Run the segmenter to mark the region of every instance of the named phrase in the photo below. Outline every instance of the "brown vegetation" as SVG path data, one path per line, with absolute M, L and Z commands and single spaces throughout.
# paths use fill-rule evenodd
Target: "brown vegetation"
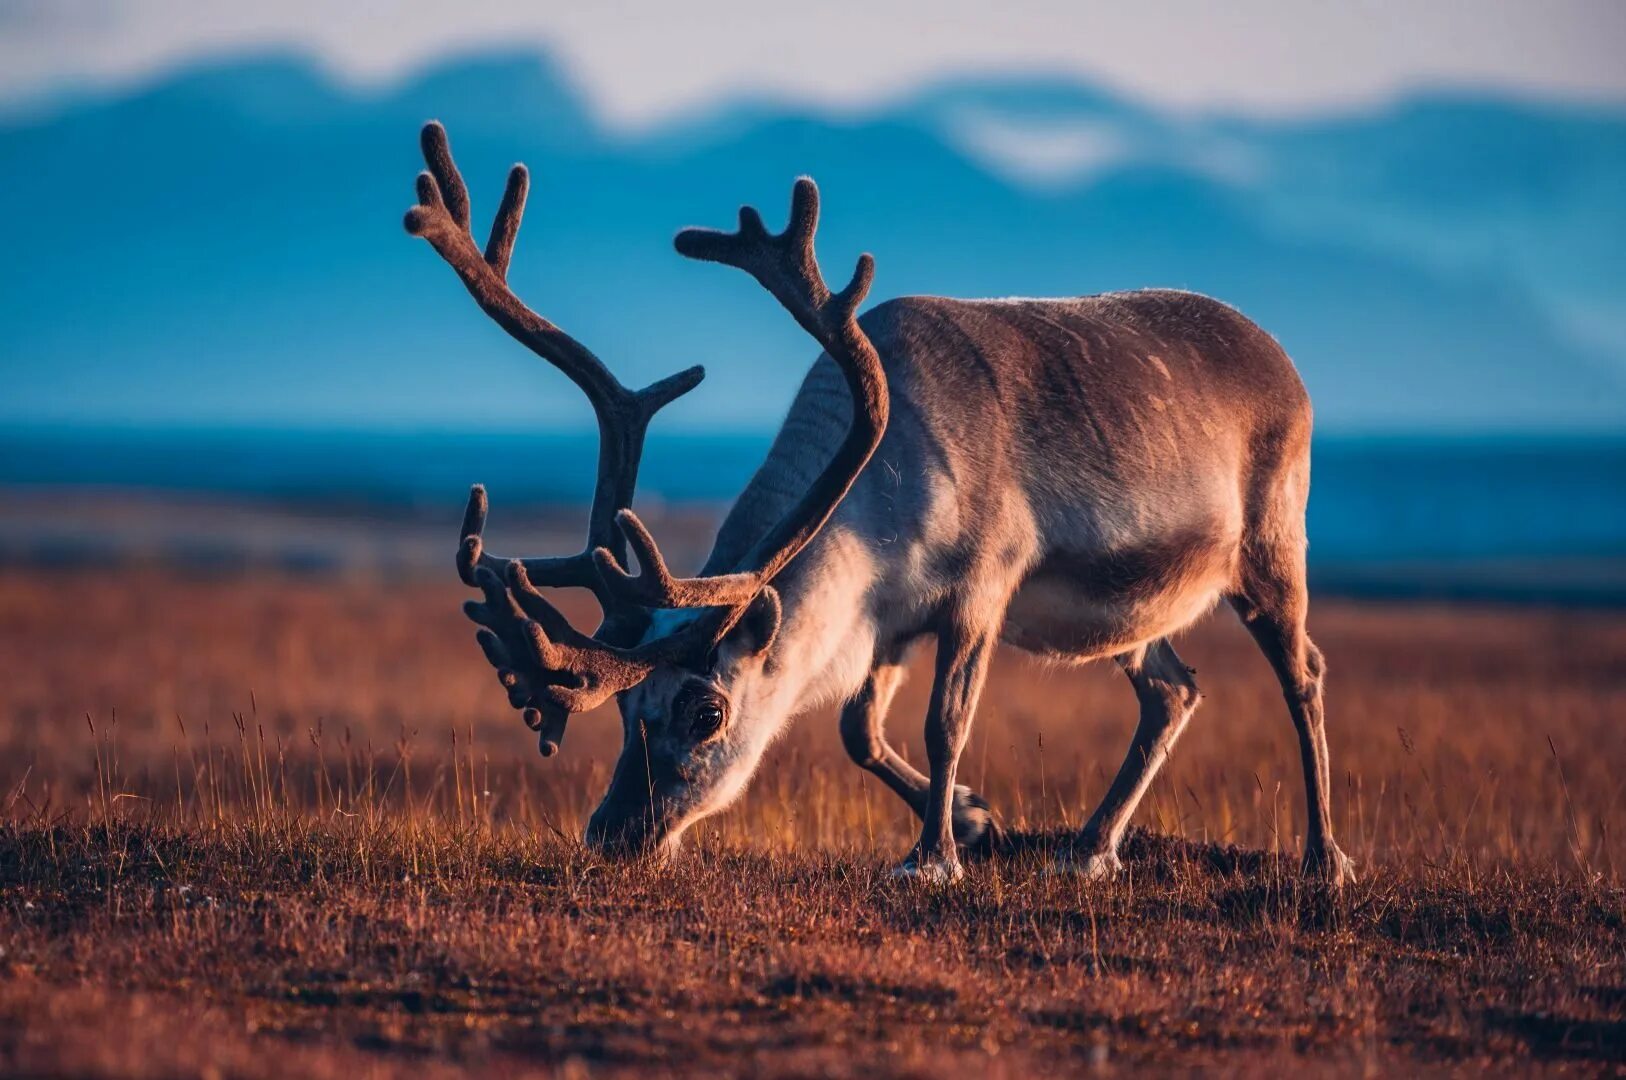
M 1209 699 L 1142 811 L 1123 880 L 1099 886 L 1040 874 L 1046 842 L 1079 824 L 1116 765 L 1132 728 L 1133 694 L 1111 666 L 1059 671 L 1004 657 L 986 692 L 964 777 L 999 809 L 1016 842 L 946 893 L 891 884 L 886 873 L 917 832 L 903 805 L 845 760 L 830 714 L 800 720 L 736 810 L 700 828 L 687 857 L 669 866 L 604 864 L 572 839 L 606 780 L 620 734 L 610 718 L 578 717 L 560 757 L 543 762 L 477 653 L 456 584 L 249 578 L 185 581 L 157 571 L 67 575 L 6 571 L 0 591 L 0 1071 L 21 1073 L 301 1075 L 666 1071 L 851 1075 L 957 1068 L 1010 1075 L 1145 1062 L 1242 1070 L 1309 1063 L 1334 1070 L 1620 1064 L 1626 1052 L 1626 896 L 1620 887 L 1626 619 L 1602 613 L 1318 603 L 1311 628 L 1330 660 L 1329 709 L 1339 837 L 1361 880 L 1335 897 L 1301 883 L 1294 869 L 1303 817 L 1296 744 L 1274 681 L 1246 635 L 1222 612 L 1182 645 Z M 905 743 L 918 729 L 927 679 L 905 688 L 892 727 Z

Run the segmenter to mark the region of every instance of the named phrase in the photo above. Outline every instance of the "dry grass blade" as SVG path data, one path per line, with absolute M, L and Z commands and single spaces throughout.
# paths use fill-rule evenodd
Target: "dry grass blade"
M 0 693 L 0 1073 L 261 1076 L 657 1074 L 869 1076 L 951 1071 L 1016 1077 L 1116 1064 L 1237 1071 L 1600 1070 L 1619 1066 L 1626 1041 L 1626 899 L 1619 882 L 1618 716 L 1626 712 L 1626 622 L 1611 614 L 1321 604 L 1315 633 L 1335 662 L 1330 732 L 1348 779 L 1338 801 L 1340 833 L 1363 875 L 1339 896 L 1301 883 L 1293 858 L 1300 838 L 1274 831 L 1299 819 L 1296 750 L 1271 677 L 1240 631 L 1220 621 L 1181 646 L 1202 669 L 1212 705 L 1148 801 L 1124 851 L 1128 873 L 1106 886 L 1044 875 L 1043 862 L 1101 790 L 1132 724 L 1113 673 L 996 665 L 965 770 L 1005 817 L 1005 844 L 951 892 L 899 887 L 886 874 L 915 831 L 906 811 L 846 761 L 830 716 L 801 720 L 736 810 L 702 827 L 690 855 L 674 865 L 605 863 L 574 840 L 615 752 L 614 724 L 586 724 L 572 751 L 540 767 L 526 733 L 486 706 L 486 676 L 466 662 L 456 583 L 196 581 L 133 573 L 82 598 L 72 636 L 59 635 L 60 599 L 47 580 L 0 573 L 0 648 L 13 661 Z M 925 684 L 916 679 L 896 710 L 919 715 Z

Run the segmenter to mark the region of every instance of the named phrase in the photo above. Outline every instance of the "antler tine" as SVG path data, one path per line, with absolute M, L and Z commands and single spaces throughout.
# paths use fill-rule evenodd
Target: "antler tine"
M 515 164 L 510 170 L 504 193 L 494 220 L 484 254 L 485 260 L 502 279 L 506 280 L 514 245 L 523 215 L 529 187 L 529 172 L 523 164 Z
M 470 203 L 467 188 L 451 157 L 449 143 L 443 126 L 433 121 L 420 132 L 420 142 L 427 165 L 442 194 L 445 207 L 453 221 L 466 230 L 470 223 Z
M 488 497 L 483 485 L 477 484 L 472 487 L 462 526 L 462 537 L 456 559 L 459 577 L 466 585 L 477 586 L 476 572 L 482 568 L 503 574 L 508 564 L 515 560 L 486 552 L 483 546 L 483 530 L 488 510 Z M 585 587 L 602 596 L 604 587 L 591 551 L 563 557 L 539 557 L 520 560 L 530 574 L 555 587 Z
M 476 570 L 483 564 L 483 530 L 488 512 L 488 499 L 484 485 L 474 484 L 471 489 L 460 533 L 462 539 L 459 545 L 456 563 L 460 580 L 470 587 L 476 586 Z
M 714 576 L 696 579 L 684 579 L 673 576 L 651 533 L 634 512 L 629 509 L 617 513 L 616 521 L 639 563 L 639 575 L 629 574 L 606 547 L 594 551 L 598 569 L 608 587 L 624 600 L 647 607 L 681 608 L 707 606 L 731 606 L 748 603 L 760 590 L 762 583 L 757 574 L 746 573 Z
M 558 706 L 548 702 L 545 708 L 529 707 L 523 710 L 522 718 L 527 727 L 539 734 L 539 752 L 542 757 L 551 757 L 559 751 L 570 713 Z
M 768 234 L 758 213 L 750 206 L 740 209 L 738 231 L 729 234 L 707 229 L 685 229 L 674 238 L 677 250 L 688 257 L 735 266 L 754 276 L 818 342 L 843 371 L 853 398 L 853 421 L 839 449 L 801 499 L 742 559 L 745 571 L 683 579 L 671 577 L 651 535 L 630 511 L 617 514 L 617 522 L 640 559 L 640 574 L 627 574 L 614 552 L 597 552 L 600 572 L 609 588 L 633 602 L 675 607 L 725 606 L 731 611 L 717 622 L 718 633 L 726 632 L 746 605 L 788 564 L 825 525 L 881 442 L 889 417 L 889 395 L 880 358 L 855 317 L 873 281 L 874 263 L 868 253 L 860 256 L 852 280 L 836 294 L 830 291 L 819 268 L 813 244 L 819 216 L 818 190 L 812 180 L 803 176 L 794 185 L 788 223 L 783 233 Z
M 511 704 L 518 708 L 529 703 L 533 682 L 541 685 L 544 667 L 526 646 L 520 630 L 524 620 L 523 613 L 508 595 L 499 578 L 490 569 L 480 568 L 476 573 L 476 584 L 485 596 L 484 602 L 469 600 L 463 606 L 464 614 L 482 628 L 475 636 L 487 659 L 496 669 L 499 680 L 507 691 Z
M 586 711 L 614 693 L 613 688 L 602 694 L 594 694 L 590 676 L 579 673 L 573 663 L 578 646 L 573 639 L 555 643 L 541 624 L 528 616 L 530 611 L 521 607 L 497 574 L 482 566 L 475 574 L 485 602 L 469 601 L 463 606 L 466 615 L 483 628 L 476 636 L 489 661 L 498 667 L 498 676 L 515 708 L 559 708 L 567 712 Z M 548 606 L 552 613 L 548 618 L 556 627 L 564 618 Z
M 759 213 L 750 206 L 740 208 L 740 228 L 733 234 L 695 227 L 680 231 L 673 242 L 680 255 L 737 267 L 755 277 L 813 337 L 821 341 L 850 319 L 867 294 L 873 277 L 873 258 L 863 254 L 848 285 L 835 294 L 830 291 L 816 260 L 814 242 L 819 216 L 819 196 L 816 184 L 809 177 L 801 177 L 794 184 L 788 223 L 783 233 L 768 234 Z
M 677 643 L 672 637 L 629 648 L 616 647 L 581 633 L 531 584 L 523 563 L 516 560 L 507 564 L 507 592 L 528 617 L 523 628 L 551 672 L 568 673 L 573 683 L 545 685 L 539 695 L 570 712 L 586 711 L 641 682 L 656 664 L 673 656 Z

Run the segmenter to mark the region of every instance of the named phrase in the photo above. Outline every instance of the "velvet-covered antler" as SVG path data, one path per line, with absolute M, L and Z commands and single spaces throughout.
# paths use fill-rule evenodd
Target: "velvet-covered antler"
M 502 671 L 513 702 L 527 708 L 526 721 L 541 730 L 544 756 L 557 750 L 568 712 L 590 707 L 610 695 L 589 688 L 618 684 L 630 671 L 609 649 L 631 644 L 648 620 L 645 608 L 609 591 L 597 567 L 595 552 L 604 549 L 624 558 L 624 537 L 615 523 L 616 512 L 630 507 L 648 425 L 657 411 L 699 384 L 705 372 L 697 365 L 637 391 L 627 389 L 589 349 L 524 304 L 507 285 L 507 274 L 530 183 L 524 165 L 514 165 L 483 252 L 470 232 L 470 204 L 467 188 L 452 158 L 446 132 L 438 122 L 430 122 L 420 133 L 427 170 L 417 178 L 418 204 L 405 214 L 406 231 L 427 240 L 453 269 L 482 309 L 515 339 L 559 369 L 584 392 L 596 415 L 600 439 L 597 475 L 584 548 L 571 556 L 521 560 L 526 581 L 542 585 L 583 587 L 595 592 L 605 618 L 591 641 L 607 642 L 603 660 L 593 661 L 594 651 L 576 641 L 538 650 L 530 630 L 517 620 L 493 616 L 500 625 L 485 624 L 480 641 L 490 659 L 496 643 L 507 665 L 493 661 Z M 482 533 L 489 505 L 483 487 L 472 490 L 458 550 L 458 570 L 465 583 L 488 591 L 486 608 L 497 611 L 481 570 L 503 585 L 511 561 L 484 551 Z M 568 660 L 577 667 L 553 668 L 549 662 Z M 547 627 L 549 620 L 531 620 L 537 627 Z M 569 626 L 561 617 L 552 627 Z
M 752 275 L 819 342 L 844 373 L 854 404 L 851 426 L 835 455 L 803 496 L 747 553 L 738 572 L 710 577 L 678 578 L 670 574 L 651 534 L 629 508 L 618 512 L 615 520 L 639 558 L 640 573 L 627 574 L 620 554 L 607 546 L 594 551 L 603 578 L 618 598 L 649 607 L 722 607 L 731 611 L 714 632 L 724 634 L 750 603 L 825 525 L 881 442 L 889 417 L 889 393 L 879 356 L 855 316 L 873 280 L 874 262 L 868 254 L 861 255 L 849 285 L 833 294 L 826 285 L 813 250 L 820 205 L 814 181 L 803 176 L 794 186 L 788 225 L 782 234 L 768 234 L 756 209 L 742 206 L 736 233 L 690 228 L 677 234 L 675 248 L 687 257 L 734 266 Z
M 566 557 L 506 560 L 483 551 L 483 531 L 489 507 L 483 487 L 473 488 L 465 515 L 457 562 L 462 581 L 481 590 L 486 599 L 464 606 L 481 628 L 477 640 L 529 726 L 540 731 L 543 755 L 557 751 L 569 713 L 590 709 L 639 682 L 660 662 L 698 659 L 716 645 L 754 600 L 824 526 L 876 449 L 887 425 L 889 398 L 879 358 L 855 317 L 873 277 L 873 260 L 864 254 L 849 285 L 831 294 L 812 249 L 818 214 L 817 188 L 805 177 L 795 185 L 789 223 L 783 234 L 769 235 L 755 209 L 742 208 L 738 233 L 690 229 L 677 235 L 677 249 L 689 257 L 735 265 L 754 276 L 825 349 L 845 373 L 855 404 L 852 425 L 833 459 L 799 501 L 748 553 L 738 573 L 695 578 L 672 576 L 655 542 L 630 507 L 647 426 L 657 410 L 697 385 L 704 373 L 697 366 L 635 392 L 624 387 L 591 351 L 522 303 L 505 282 L 529 183 L 524 166 L 514 166 L 484 252 L 471 237 L 468 191 L 452 159 L 444 128 L 432 122 L 422 130 L 422 147 L 428 170 L 418 178 L 419 204 L 406 214 L 406 230 L 431 242 L 487 314 L 517 340 L 560 369 L 585 392 L 598 420 L 600 443 L 598 473 L 584 550 Z M 583 586 L 597 595 L 605 617 L 593 637 L 580 633 L 535 586 Z M 654 607 L 708 607 L 713 613 L 655 641 L 635 643 Z M 639 574 L 625 571 L 628 544 L 638 556 Z

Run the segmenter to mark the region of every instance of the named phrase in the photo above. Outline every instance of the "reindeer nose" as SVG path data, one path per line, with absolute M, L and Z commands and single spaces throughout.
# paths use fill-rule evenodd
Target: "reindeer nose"
M 584 839 L 588 846 L 609 857 L 630 857 L 649 851 L 658 839 L 644 812 L 624 814 L 602 806 L 590 818 Z

